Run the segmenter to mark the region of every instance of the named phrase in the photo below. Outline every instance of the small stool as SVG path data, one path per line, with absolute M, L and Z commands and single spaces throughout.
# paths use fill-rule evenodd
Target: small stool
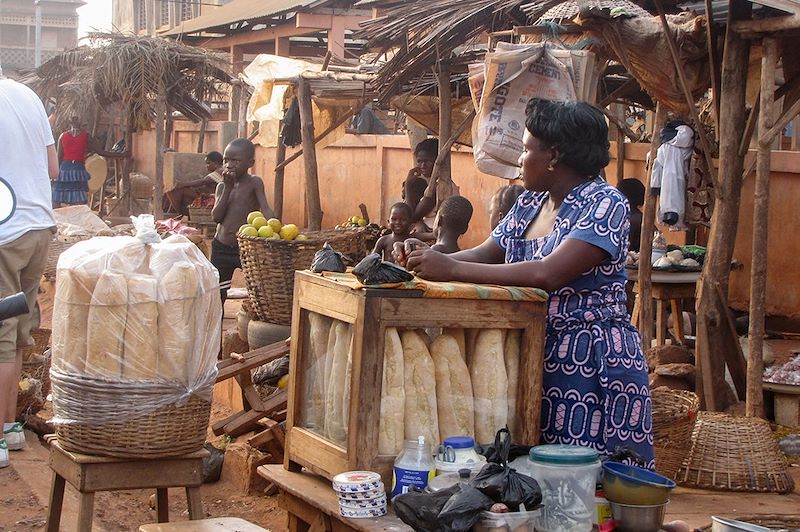
M 158 523 L 169 522 L 167 487 L 185 487 L 188 504 L 189 519 L 196 520 L 205 518 L 200 493 L 202 461 L 209 453 L 205 449 L 185 455 L 160 459 L 126 459 L 90 456 L 63 450 L 54 436 L 50 436 L 48 440 L 50 444 L 49 464 L 54 473 L 45 531 L 58 532 L 66 481 L 79 491 L 78 532 L 90 532 L 92 528 L 94 497 L 95 492 L 152 488 L 156 488 L 156 510 Z
M 695 298 L 696 282 L 684 283 L 652 282 L 652 298 L 656 305 L 656 345 L 662 345 L 666 344 L 667 326 L 667 304 L 671 307 L 675 337 L 679 344 L 684 344 L 683 317 L 681 306 L 682 300 Z M 640 302 L 638 281 L 633 286 L 633 291 L 636 295 L 631 321 L 633 325 L 639 328 Z
M 266 529 L 242 519 L 233 517 L 218 517 L 186 522 L 179 522 L 163 524 L 151 524 L 141 525 L 138 530 L 140 532 L 268 532 Z

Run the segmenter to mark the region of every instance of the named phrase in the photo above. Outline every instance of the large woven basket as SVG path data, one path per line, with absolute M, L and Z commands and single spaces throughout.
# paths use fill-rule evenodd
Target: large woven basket
M 726 516 L 729 518 L 773 529 L 792 530 L 800 530 L 800 515 L 761 514 L 763 515 Z M 712 525 L 710 524 L 697 530 L 703 532 L 712 532 Z
M 44 270 L 43 275 L 47 280 L 52 281 L 56 280 L 57 264 L 58 260 L 61 254 L 77 242 L 91 238 L 88 236 L 73 236 L 69 237 L 61 236 L 56 236 L 50 243 L 48 250 L 48 254 Z
M 91 455 L 138 459 L 152 459 L 187 454 L 199 450 L 205 442 L 210 413 L 211 403 L 194 394 L 183 404 L 169 404 L 150 410 L 146 407 L 164 401 L 164 387 L 142 383 L 117 382 L 52 372 L 51 376 L 53 385 L 53 402 L 54 418 L 65 421 L 56 423 L 56 432 L 60 445 L 66 450 Z M 136 408 L 140 409 L 141 413 L 130 412 Z
M 694 393 L 687 391 L 672 390 L 664 386 L 651 390 L 652 402 L 652 412 L 655 452 L 656 471 L 663 475 L 673 479 L 677 478 L 678 472 L 687 456 L 687 451 L 691 445 L 691 437 L 699 407 L 699 399 Z
M 326 230 L 305 233 L 308 239 L 300 241 L 288 241 L 238 235 L 241 260 L 250 302 L 258 320 L 281 325 L 291 325 L 294 279 L 295 271 L 307 269 L 311 266 L 315 253 L 327 242 L 337 251 L 349 256 L 357 256 L 362 253 L 364 238 L 363 233 L 355 231 Z
M 726 414 L 707 412 L 699 412 L 692 436 L 692 445 L 685 463 L 681 468 L 676 479 L 682 486 L 733 491 L 790 493 L 794 488 L 794 482 L 788 471 L 788 464 L 775 439 L 767 422 L 759 418 L 734 417 Z

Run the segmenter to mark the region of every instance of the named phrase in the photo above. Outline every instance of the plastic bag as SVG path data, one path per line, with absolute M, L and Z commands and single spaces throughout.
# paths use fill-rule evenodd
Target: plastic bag
M 467 485 L 457 484 L 458 491 L 449 498 L 438 515 L 438 519 L 444 530 L 455 532 L 465 532 L 472 529 L 473 525 L 481 518 L 481 512 L 487 510 L 493 505 L 494 501 L 475 488 Z
M 225 451 L 214 446 L 210 443 L 206 442 L 204 447 L 210 454 L 202 460 L 201 475 L 202 483 L 210 483 L 218 481 L 220 479 L 224 458 Z
M 344 259 L 344 255 L 336 251 L 326 242 L 321 249 L 316 252 L 311 266 L 311 270 L 316 273 L 326 272 L 345 272 L 346 268 L 343 259 Z
M 374 253 L 368 255 L 354 268 L 352 272 L 363 285 L 376 285 L 381 284 L 406 282 L 413 279 L 413 275 L 405 269 L 392 263 L 386 261 L 382 261 L 380 254 Z
M 484 466 L 469 484 L 476 488 L 496 502 L 505 504 L 512 511 L 520 511 L 520 505 L 524 505 L 526 511 L 532 510 L 541 504 L 542 494 L 539 484 L 536 480 L 513 469 L 508 466 L 508 459 L 511 442 L 510 434 L 507 428 L 499 430 L 496 434 L 494 447 L 499 450 L 500 463 L 491 462 Z
M 403 522 L 410 526 L 417 532 L 441 532 L 446 530 L 439 520 L 439 515 L 451 497 L 456 493 L 460 492 L 460 486 L 455 485 L 431 494 L 413 490 L 394 498 L 392 503 L 396 514 Z

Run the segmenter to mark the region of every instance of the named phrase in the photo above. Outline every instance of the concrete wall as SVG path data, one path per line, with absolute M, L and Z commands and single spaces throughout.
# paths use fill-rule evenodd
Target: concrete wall
M 333 145 L 318 152 L 318 162 L 324 227 L 331 227 L 358 213 L 358 203 L 366 203 L 372 219 L 386 219 L 391 205 L 400 199 L 400 187 L 413 163 L 407 137 L 400 135 L 347 135 Z M 770 315 L 800 317 L 800 269 L 793 264 L 800 253 L 800 233 L 796 228 L 796 205 L 800 205 L 800 152 L 775 151 L 773 155 L 773 167 L 770 210 L 770 251 L 767 290 L 767 308 Z M 461 191 L 473 204 L 474 214 L 468 233 L 461 240 L 462 247 L 477 245 L 488 236 L 488 203 L 496 189 L 508 183 L 504 180 L 480 173 L 475 168 L 470 148 L 460 148 L 453 152 L 453 176 Z M 752 177 L 745 182 L 734 259 L 744 266 L 731 274 L 730 298 L 733 307 L 746 310 L 749 299 L 749 270 L 751 262 L 752 209 L 753 181 Z M 304 226 L 306 222 L 302 156 L 286 168 L 284 195 L 284 221 Z M 253 174 L 264 176 L 267 198 L 274 205 L 273 189 L 275 156 L 274 149 L 258 147 Z M 154 150 L 152 141 L 153 133 L 138 134 L 135 144 L 137 168 L 145 174 L 153 175 Z M 627 144 L 624 177 L 645 178 L 644 162 L 649 145 Z M 175 147 L 180 151 L 195 151 L 198 126 L 176 121 Z M 219 149 L 220 123 L 211 122 L 206 133 L 206 150 Z M 665 232 L 669 241 L 676 244 L 685 243 L 685 233 Z M 616 174 L 616 160 L 612 159 L 605 172 L 612 183 Z M 297 150 L 287 149 L 287 157 Z M 611 152 L 615 153 L 613 142 Z

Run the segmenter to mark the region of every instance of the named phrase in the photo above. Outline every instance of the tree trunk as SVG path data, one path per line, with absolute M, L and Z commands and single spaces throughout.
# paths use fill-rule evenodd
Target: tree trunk
M 745 95 L 749 54 L 749 43 L 730 28 L 735 19 L 744 17 L 751 5 L 744 0 L 731 0 L 722 65 L 720 94 L 719 167 L 719 186 L 715 190 L 715 206 L 712 218 L 707 253 L 698 287 L 696 302 L 697 316 L 697 357 L 698 365 L 696 389 L 704 408 L 710 410 L 723 410 L 726 406 L 720 393 L 722 386 L 728 386 L 724 380 L 725 366 L 722 351 L 732 341 L 723 312 L 728 303 L 716 295 L 727 297 L 729 282 L 730 267 L 738 224 L 743 165 L 743 158 L 739 153 L 739 145 L 746 123 Z
M 300 79 L 297 84 L 298 94 L 297 93 L 301 122 L 301 130 L 306 186 L 306 202 L 309 230 L 315 231 L 321 229 L 323 214 L 320 197 L 316 151 L 314 139 L 314 130 L 311 89 L 307 81 Z
M 207 119 L 202 119 L 200 126 L 196 153 L 204 153 L 204 145 L 205 137 L 208 121 Z
M 775 74 L 778 53 L 776 39 L 772 37 L 765 37 L 762 42 L 763 53 L 761 71 L 760 112 L 758 122 L 758 146 L 754 201 L 749 319 L 749 349 L 747 369 L 746 414 L 749 417 L 763 417 L 763 350 L 768 242 L 769 179 L 770 175 L 771 149 L 768 133 L 773 125 L 773 118 Z

